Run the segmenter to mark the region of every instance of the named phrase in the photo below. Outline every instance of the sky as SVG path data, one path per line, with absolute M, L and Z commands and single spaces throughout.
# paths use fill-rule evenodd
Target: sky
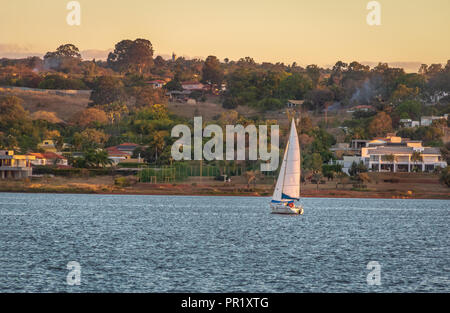
M 66 0 L 0 0 L 0 57 L 21 57 L 33 55 L 42 55 L 65 43 L 73 43 L 80 49 L 84 58 L 105 58 L 117 42 L 124 39 L 146 38 L 152 42 L 156 55 L 167 57 L 174 52 L 179 56 L 205 58 L 209 55 L 235 60 L 247 56 L 253 57 L 257 62 L 283 62 L 288 65 L 295 61 L 298 65 L 316 64 L 329 67 L 339 60 L 346 62 L 357 61 L 372 65 L 382 61 L 417 70 L 421 63 L 445 63 L 450 57 L 450 0 L 380 0 L 381 10 L 381 25 L 369 26 L 365 20 L 370 11 L 366 7 L 369 0 L 164 0 L 79 0 L 81 8 L 81 26 L 69 26 L 65 20 L 69 12 Z

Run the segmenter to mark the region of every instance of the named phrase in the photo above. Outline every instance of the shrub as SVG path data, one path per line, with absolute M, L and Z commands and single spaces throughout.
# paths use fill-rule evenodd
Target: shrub
M 440 177 L 440 182 L 450 187 L 450 166 L 447 166 L 446 168 L 442 170 Z

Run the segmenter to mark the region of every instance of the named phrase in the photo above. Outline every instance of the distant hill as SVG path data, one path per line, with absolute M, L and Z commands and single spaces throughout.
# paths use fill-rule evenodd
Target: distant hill
M 91 91 L 87 90 L 50 90 L 15 87 L 0 87 L 0 94 L 5 95 L 13 95 L 23 99 L 23 108 L 32 113 L 40 111 L 54 112 L 57 117 L 63 121 L 67 121 L 75 114 L 85 109 L 88 105 Z

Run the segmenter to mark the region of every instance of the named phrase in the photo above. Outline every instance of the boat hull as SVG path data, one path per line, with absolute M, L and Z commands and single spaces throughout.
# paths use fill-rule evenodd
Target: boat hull
M 284 205 L 271 205 L 272 213 L 272 214 L 276 214 L 295 215 L 303 215 L 303 209 L 301 206 L 297 206 L 291 207 Z

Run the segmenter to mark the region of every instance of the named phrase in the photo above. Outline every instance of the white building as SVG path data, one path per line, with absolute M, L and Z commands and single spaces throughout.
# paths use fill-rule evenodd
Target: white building
M 410 119 L 400 119 L 400 121 L 399 121 L 402 126 L 402 127 L 409 128 L 419 127 L 420 126 L 420 122 L 418 121 L 414 121 Z
M 363 159 L 359 156 L 343 156 L 343 160 L 336 160 L 336 164 L 338 164 L 342 166 L 342 171 L 348 175 L 349 175 L 349 170 L 351 167 L 353 163 L 359 164 L 362 160 Z
M 448 118 L 448 114 L 443 115 L 445 116 L 425 116 L 421 117 L 420 125 L 423 126 L 430 126 L 434 120 L 438 120 L 443 119 L 447 120 Z
M 427 172 L 431 172 L 438 167 L 445 168 L 448 164 L 443 158 L 439 149 L 440 148 L 428 147 L 398 146 L 378 146 L 374 147 L 362 148 L 361 153 L 361 158 L 369 170 L 377 172 L 409 172 L 414 171 Z M 420 160 L 413 160 L 412 157 L 415 152 L 420 153 Z

